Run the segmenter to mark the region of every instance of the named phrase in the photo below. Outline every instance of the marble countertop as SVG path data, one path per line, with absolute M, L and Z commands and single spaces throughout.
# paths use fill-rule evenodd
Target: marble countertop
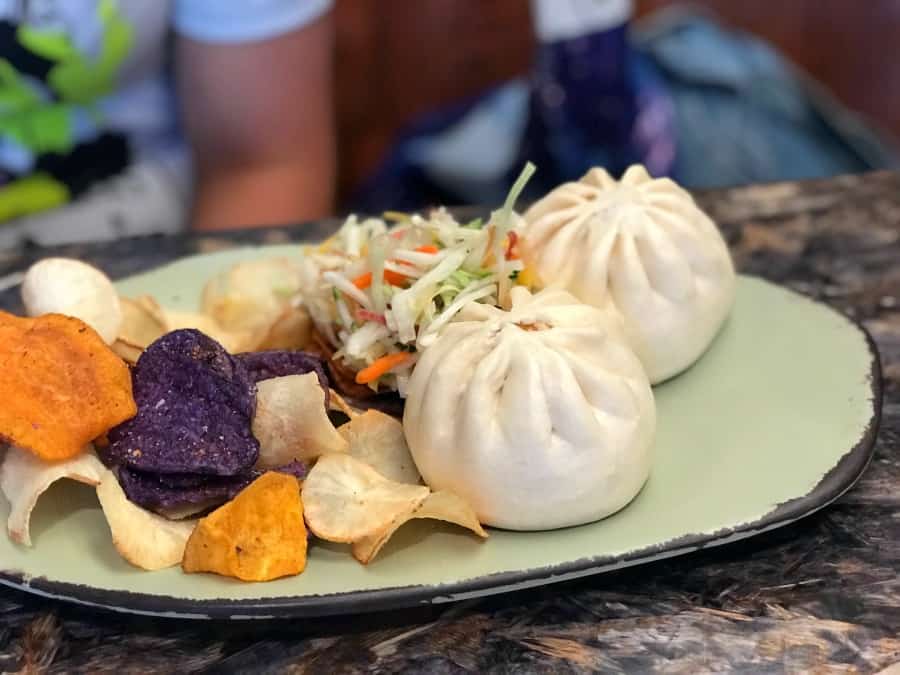
M 758 185 L 702 193 L 697 197 L 725 231 L 740 271 L 762 276 L 822 300 L 861 321 L 874 337 L 882 357 L 885 397 L 874 461 L 859 483 L 832 506 L 787 527 L 736 544 L 600 576 L 480 600 L 355 617 L 264 622 L 189 622 L 109 614 L 54 602 L 0 588 L 0 670 L 36 672 L 370 672 L 646 672 L 691 673 L 731 671 L 754 673 L 809 672 L 876 673 L 900 661 L 900 389 L 900 174 L 877 173 L 805 183 Z M 214 236 L 169 236 L 0 254 L 0 308 L 17 308 L 16 277 L 34 259 L 55 254 L 82 257 L 118 278 L 184 255 L 251 242 L 280 243 L 310 232 L 309 227 Z

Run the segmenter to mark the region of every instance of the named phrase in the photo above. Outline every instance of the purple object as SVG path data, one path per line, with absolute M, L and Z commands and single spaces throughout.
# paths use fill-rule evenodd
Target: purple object
M 231 356 L 213 339 L 196 330 L 184 329 L 166 334 L 150 345 L 140 357 L 133 372 L 133 390 L 138 412 L 135 417 L 109 431 L 109 447 L 102 452 L 105 463 L 146 472 L 166 474 L 200 474 L 218 476 L 234 476 L 245 473 L 255 464 L 259 453 L 259 443 L 252 433 L 251 424 L 255 408 L 256 387 L 253 379 L 241 360 Z
M 118 470 L 119 481 L 128 499 L 144 508 L 167 515 L 174 511 L 196 506 L 201 513 L 217 507 L 234 498 L 240 491 L 267 471 L 254 468 L 241 475 L 228 477 L 191 474 L 175 474 L 169 475 L 149 473 L 124 467 Z M 295 461 L 288 464 L 271 470 L 292 475 L 301 480 L 305 478 L 308 470 L 305 464 Z
M 323 361 L 317 356 L 303 351 L 288 351 L 270 350 L 272 351 L 248 352 L 239 354 L 235 356 L 244 365 L 255 383 L 265 380 L 274 378 L 315 372 L 324 391 L 326 410 L 329 406 L 329 383 Z

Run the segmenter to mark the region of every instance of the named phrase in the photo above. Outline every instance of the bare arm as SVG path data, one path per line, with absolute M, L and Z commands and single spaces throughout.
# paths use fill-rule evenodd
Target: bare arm
M 284 224 L 322 216 L 331 212 L 334 194 L 335 148 L 332 108 L 332 33 L 330 16 L 326 15 L 312 24 L 271 40 L 235 45 L 202 43 L 182 36 L 176 41 L 180 96 L 186 130 L 194 152 L 196 179 L 191 222 L 196 229 L 211 230 L 246 226 Z

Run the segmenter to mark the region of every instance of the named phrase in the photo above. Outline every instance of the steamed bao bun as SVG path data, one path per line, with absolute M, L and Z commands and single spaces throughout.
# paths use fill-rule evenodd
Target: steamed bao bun
M 528 269 L 534 273 L 538 286 L 560 286 L 585 302 L 600 307 L 614 306 L 622 315 L 628 340 L 644 365 L 652 383 L 658 383 L 686 369 L 702 355 L 716 335 L 734 303 L 735 273 L 727 246 L 713 221 L 697 206 L 689 194 L 669 179 L 653 179 L 642 166 L 631 166 L 618 182 L 602 169 L 593 168 L 579 181 L 560 185 L 526 211 L 520 248 Z
M 651 388 L 639 360 L 618 336 L 617 324 L 601 311 L 580 302 L 562 290 L 546 290 L 533 296 L 524 287 L 512 289 L 510 311 L 478 303 L 470 303 L 421 355 L 411 376 L 403 421 L 405 434 L 419 471 L 433 490 L 450 490 L 470 503 L 483 523 L 513 530 L 541 530 L 576 525 L 601 519 L 624 507 L 640 490 L 649 473 L 656 418 Z

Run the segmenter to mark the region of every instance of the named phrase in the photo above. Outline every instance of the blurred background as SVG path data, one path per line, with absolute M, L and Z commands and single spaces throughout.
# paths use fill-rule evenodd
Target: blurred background
M 636 160 L 647 164 L 653 173 L 671 175 L 693 189 L 898 167 L 895 137 L 900 136 L 900 62 L 890 57 L 900 33 L 900 4 L 894 0 L 794 0 L 778 3 L 753 0 L 703 0 L 687 5 L 669 0 L 587 2 L 565 0 L 417 0 L 414 12 L 406 0 L 335 0 L 340 209 L 417 208 L 429 203 L 496 203 L 526 158 L 538 164 L 535 192 L 580 175 L 589 165 L 601 163 L 617 173 Z
M 691 5 L 667 0 L 379 0 L 14 0 L 0 5 L 0 248 L 110 239 L 134 235 L 298 223 L 336 214 L 418 210 L 435 204 L 497 206 L 527 161 L 538 167 L 523 196 L 527 202 L 599 165 L 617 176 L 635 162 L 692 190 L 900 168 L 900 62 L 893 57 L 900 34 L 900 0 L 698 0 Z

